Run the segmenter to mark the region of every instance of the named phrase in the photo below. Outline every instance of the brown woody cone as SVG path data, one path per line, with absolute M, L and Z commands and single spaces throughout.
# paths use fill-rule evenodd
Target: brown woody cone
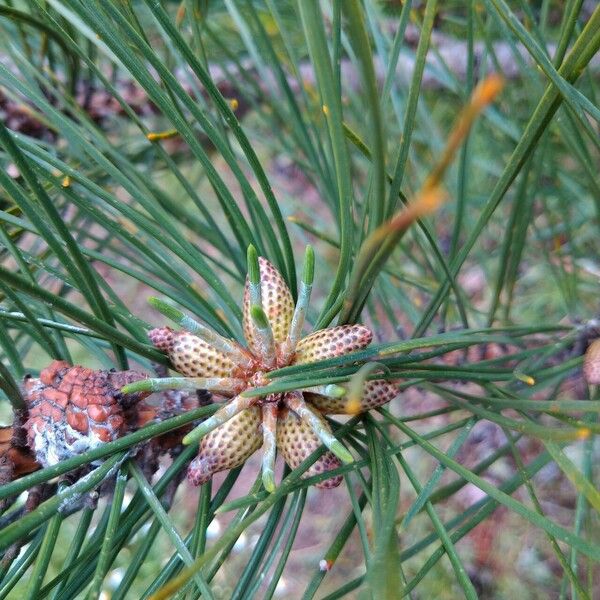
M 16 446 L 14 442 L 14 431 L 12 426 L 0 427 L 0 484 L 6 483 L 39 469 L 40 465 L 35 458 L 27 448 Z
M 74 455 L 82 453 L 103 443 L 113 441 L 124 433 L 125 428 L 123 408 L 131 406 L 149 394 L 143 393 L 124 395 L 119 391 L 123 385 L 145 378 L 146 375 L 133 371 L 114 372 L 89 369 L 81 366 L 71 366 L 63 361 L 54 361 L 41 372 L 39 379 L 29 377 L 25 379 L 23 387 L 25 400 L 29 410 L 29 417 L 24 426 L 27 433 L 27 442 L 41 465 L 49 466 Z

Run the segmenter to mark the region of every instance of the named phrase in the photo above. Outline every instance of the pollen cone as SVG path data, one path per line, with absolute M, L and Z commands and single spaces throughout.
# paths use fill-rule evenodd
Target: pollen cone
M 263 439 L 261 429 L 261 413 L 259 407 L 254 406 L 239 413 L 203 437 L 200 443 L 198 456 L 191 463 L 188 469 L 187 475 L 189 482 L 196 486 L 206 482 L 217 472 L 232 469 L 242 464 L 262 445 Z
M 277 446 L 290 468 L 294 469 L 323 444 L 310 427 L 293 412 L 288 409 L 282 409 L 277 426 Z M 327 451 L 301 476 L 305 478 L 321 474 L 327 471 L 340 467 L 341 463 L 332 452 Z M 339 475 L 316 484 L 317 488 L 327 489 L 339 486 L 343 477 Z M 324 427 L 330 429 L 325 420 L 321 417 Z
M 296 349 L 296 353 L 293 364 L 306 364 L 347 354 L 367 347 L 372 339 L 372 332 L 364 325 L 357 324 L 338 326 L 317 331 L 299 341 Z
M 262 305 L 271 326 L 275 342 L 284 342 L 288 334 L 294 310 L 293 298 L 287 285 L 278 270 L 268 261 L 259 256 L 260 281 Z M 257 355 L 259 349 L 256 337 L 254 324 L 250 316 L 250 298 L 249 283 L 247 279 L 244 293 L 243 312 L 243 325 L 244 335 L 251 351 Z
M 167 354 L 175 370 L 187 377 L 231 377 L 236 367 L 235 363 L 224 353 L 218 350 L 198 337 L 186 331 L 174 331 L 168 327 L 164 327 L 151 330 L 148 335 L 154 346 Z
M 340 398 L 334 398 L 323 396 L 319 394 L 309 393 L 305 394 L 305 400 L 311 404 L 323 414 L 356 414 L 364 412 L 383 405 L 392 400 L 398 393 L 397 387 L 393 384 L 384 380 L 374 380 L 365 382 L 362 398 L 355 404 L 345 396 Z

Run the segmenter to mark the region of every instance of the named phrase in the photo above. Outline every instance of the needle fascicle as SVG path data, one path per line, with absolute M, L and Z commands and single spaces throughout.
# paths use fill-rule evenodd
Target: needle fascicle
M 274 474 L 274 470 L 276 454 L 276 433 L 278 410 L 277 404 L 273 402 L 265 404 L 262 408 L 262 431 L 263 435 L 262 456 L 262 478 L 264 489 L 270 493 L 274 492 L 276 488 Z
M 338 385 L 332 384 L 325 385 L 321 385 L 304 388 L 297 391 L 312 393 L 317 394 L 331 398 L 340 398 L 344 397 L 347 393 L 346 388 Z
M 336 439 L 334 435 L 326 429 L 314 410 L 310 408 L 304 400 L 299 392 L 292 392 L 285 395 L 285 404 L 292 410 L 311 428 L 325 446 L 336 456 L 343 462 L 348 464 L 354 461 L 353 457 L 340 441 Z
M 256 398 L 244 398 L 240 396 L 236 396 L 210 417 L 185 436 L 182 441 L 184 445 L 189 445 L 201 439 L 202 437 L 226 422 L 242 411 L 254 405 Z
M 257 305 L 252 305 L 250 309 L 250 314 L 255 330 L 257 348 L 260 356 L 265 364 L 272 367 L 276 361 L 276 348 L 272 330 L 266 314 L 261 306 Z
M 247 252 L 248 289 L 250 297 L 250 304 L 255 305 L 262 306 L 261 288 L 260 269 L 257 251 L 253 245 L 249 245 Z
M 126 385 L 120 389 L 122 393 L 127 394 L 142 392 L 157 392 L 169 390 L 183 390 L 190 391 L 202 389 L 218 393 L 235 393 L 244 388 L 246 384 L 244 380 L 235 378 L 205 377 L 166 377 L 162 378 L 151 378 L 145 379 Z
M 286 342 L 286 346 L 285 350 L 290 353 L 293 353 L 300 338 L 310 299 L 314 277 L 314 251 L 311 245 L 307 245 L 305 252 L 303 274 L 299 289 L 298 299 L 296 303 L 288 336 Z

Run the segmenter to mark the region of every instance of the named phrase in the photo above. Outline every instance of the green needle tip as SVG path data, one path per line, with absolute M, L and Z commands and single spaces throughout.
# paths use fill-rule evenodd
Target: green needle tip
M 190 445 L 198 441 L 218 425 L 218 423 L 214 424 L 213 418 L 209 418 L 195 428 L 184 437 L 182 441 L 183 445 Z
M 345 396 L 347 392 L 346 388 L 335 384 L 331 384 L 326 386 L 325 391 L 325 395 L 334 398 L 340 398 Z
M 270 325 L 266 314 L 264 310 L 261 306 L 257 305 L 252 305 L 250 309 L 250 313 L 251 317 L 255 324 L 259 329 L 266 329 L 270 327 Z
M 310 286 L 312 285 L 314 278 L 314 264 L 315 260 L 314 255 L 314 251 L 311 245 L 307 245 L 305 252 L 303 274 L 302 281 L 305 285 Z
M 348 450 L 344 446 L 341 442 L 337 440 L 331 444 L 329 448 L 343 463 L 348 464 L 353 463 L 354 459 Z
M 269 470 L 263 470 L 262 475 L 262 479 L 263 485 L 266 491 L 270 493 L 274 492 L 276 488 L 273 471 Z
M 151 380 L 144 379 L 128 384 L 124 386 L 119 391 L 124 394 L 131 394 L 135 393 L 142 392 L 152 391 L 153 383 Z
M 255 285 L 260 283 L 260 271 L 259 266 L 258 255 L 256 249 L 253 245 L 249 245 L 247 252 L 247 260 L 248 276 L 250 283 Z
M 175 322 L 179 322 L 184 315 L 181 311 L 159 298 L 153 296 L 148 298 L 148 303 L 162 314 Z

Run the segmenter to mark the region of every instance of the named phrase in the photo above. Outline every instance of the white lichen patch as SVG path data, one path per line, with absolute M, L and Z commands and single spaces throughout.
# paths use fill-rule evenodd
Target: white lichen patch
M 90 429 L 85 435 L 65 423 L 47 423 L 43 431 L 39 431 L 37 425 L 33 425 L 34 437 L 34 449 L 36 458 L 44 467 L 53 466 L 64 460 L 96 448 L 103 444 L 102 440 Z M 98 461 L 91 464 L 99 464 Z

